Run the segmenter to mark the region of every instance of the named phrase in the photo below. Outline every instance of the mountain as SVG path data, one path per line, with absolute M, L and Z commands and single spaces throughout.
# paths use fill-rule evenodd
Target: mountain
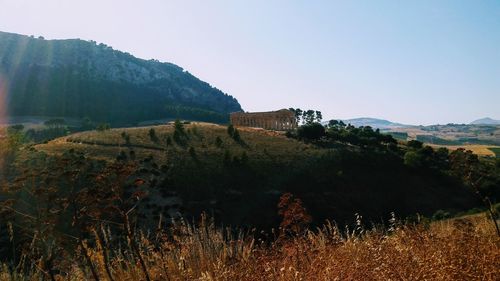
M 469 124 L 473 125 L 500 125 L 500 120 L 496 120 L 488 117 L 480 119 L 474 121 Z
M 395 123 L 387 120 L 372 118 L 364 117 L 362 118 L 344 119 L 343 122 L 347 124 L 350 124 L 357 127 L 362 126 L 369 126 L 373 128 L 384 129 L 389 129 L 403 127 L 407 127 L 410 125 L 399 124 L 401 123 Z
M 155 119 L 180 118 L 216 122 L 227 122 L 228 113 L 241 110 L 241 106 L 236 99 L 200 80 L 175 64 L 137 58 L 127 53 L 115 50 L 105 44 L 77 39 L 61 40 L 46 40 L 42 37 L 37 38 L 10 33 L 0 32 L 0 81 L 7 86 L 7 94 L 4 98 L 7 105 L 7 114 L 11 116 L 52 116 L 82 118 L 87 117 L 94 121 L 107 122 L 114 124 L 128 124 Z

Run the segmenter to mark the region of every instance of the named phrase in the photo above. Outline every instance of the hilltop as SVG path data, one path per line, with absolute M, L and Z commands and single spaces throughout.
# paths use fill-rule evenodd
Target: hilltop
M 500 120 L 496 120 L 488 117 L 480 119 L 474 121 L 469 124 L 473 125 L 500 125 Z
M 10 33 L 0 32 L 0 78 L 7 86 L 6 106 L 8 116 L 50 116 L 80 118 L 87 117 L 96 122 L 108 122 L 114 125 L 135 124 L 142 121 L 158 119 L 178 118 L 215 122 L 227 122 L 228 113 L 241 110 L 241 106 L 235 98 L 200 80 L 175 64 L 137 58 L 130 54 L 116 50 L 104 44 L 76 39 L 62 40 L 48 40 Z

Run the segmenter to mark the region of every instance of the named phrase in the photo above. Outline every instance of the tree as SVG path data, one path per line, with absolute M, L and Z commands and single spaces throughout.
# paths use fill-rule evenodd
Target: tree
M 316 122 L 321 123 L 322 119 L 322 115 L 321 111 L 315 111 L 316 119 L 315 117 L 316 121 Z
M 295 116 L 296 118 L 297 124 L 300 124 L 301 123 L 301 119 L 303 114 L 303 110 L 300 109 L 300 108 L 296 108 L 294 112 L 295 112 Z
M 83 130 L 90 130 L 94 128 L 94 124 L 93 123 L 89 117 L 85 117 L 84 119 L 83 117 L 81 128 Z
M 181 135 L 186 135 L 186 133 L 184 127 L 182 123 L 179 119 L 176 119 L 174 123 L 174 130 L 178 132 Z
M 239 131 L 236 129 L 235 128 L 232 136 L 232 137 L 236 142 L 240 143 L 242 141 L 241 138 Z
M 100 124 L 96 127 L 97 132 L 98 131 L 101 132 L 106 131 L 110 129 L 110 127 L 109 123 L 102 123 Z
M 17 125 L 12 125 L 7 128 L 7 132 L 10 133 L 18 133 L 24 130 L 24 125 L 20 124 L 15 124 Z
M 307 124 L 311 124 L 315 122 L 316 118 L 315 115 L 315 111 L 313 110 L 306 110 L 308 111 L 304 111 L 302 115 L 303 115 L 303 123 Z
M 409 151 L 405 153 L 404 158 L 404 164 L 414 168 L 418 168 L 422 167 L 424 162 L 423 161 L 422 157 L 418 152 L 414 151 Z
M 297 198 L 291 193 L 284 193 L 280 198 L 278 205 L 278 214 L 282 217 L 282 221 L 280 225 L 281 232 L 279 236 L 284 237 L 290 235 L 297 235 L 304 231 L 309 223 L 313 220 L 306 210 L 302 203 L 301 199 Z
M 318 140 L 322 137 L 325 136 L 325 128 L 319 123 L 310 123 L 312 124 L 307 124 L 299 127 L 297 131 L 297 135 L 299 139 L 306 140 Z
M 157 136 L 154 128 L 151 128 L 149 131 L 149 136 L 151 141 L 155 143 L 157 143 L 159 139 L 158 138 Z
M 56 118 L 54 119 L 50 119 L 44 122 L 44 126 L 45 125 L 50 128 L 58 128 L 65 127 L 66 123 L 64 119 L 60 118 Z
M 422 148 L 423 147 L 423 143 L 419 141 L 415 140 L 412 140 L 408 141 L 407 145 L 409 148 L 418 149 Z
M 217 136 L 215 140 L 215 143 L 216 147 L 220 148 L 221 146 L 222 148 L 223 143 L 222 139 L 218 136 Z
M 234 137 L 233 136 L 235 129 L 233 125 L 231 124 L 229 124 L 227 128 L 227 132 L 230 137 Z
M 121 134 L 121 136 L 124 140 L 125 141 L 125 145 L 129 146 L 131 145 L 130 140 L 130 135 L 128 134 L 124 131 Z

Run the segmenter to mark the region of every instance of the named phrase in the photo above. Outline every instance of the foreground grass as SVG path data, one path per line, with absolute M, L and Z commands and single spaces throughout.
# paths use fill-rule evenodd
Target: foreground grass
M 496 236 L 493 225 L 482 215 L 472 217 L 436 222 L 431 224 L 401 225 L 394 223 L 388 231 L 374 229 L 368 230 L 358 227 L 353 230 L 341 230 L 332 224 L 326 224 L 323 228 L 288 239 L 276 239 L 269 243 L 253 239 L 254 235 L 233 234 L 229 231 L 218 229 L 213 224 L 206 221 L 195 227 L 184 224 L 171 229 L 170 233 L 147 238 L 140 235 L 136 238 L 141 254 L 134 254 L 132 247 L 125 245 L 111 250 L 101 243 L 85 247 L 100 280 L 146 280 L 146 275 L 152 280 L 497 280 L 500 273 L 500 239 Z M 75 255 L 73 259 L 61 261 L 53 277 L 57 280 L 93 280 L 89 268 L 82 257 Z M 32 271 L 24 274 L 12 273 L 5 264 L 0 275 L 0 280 L 39 280 L 49 277 L 40 261 L 31 261 Z M 114 238 L 105 231 L 104 244 Z M 142 267 L 139 257 L 145 262 Z

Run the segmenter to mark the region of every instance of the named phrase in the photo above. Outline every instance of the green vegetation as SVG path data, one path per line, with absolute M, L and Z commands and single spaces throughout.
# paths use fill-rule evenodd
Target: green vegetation
M 107 45 L 80 40 L 46 40 L 13 34 L 0 32 L 0 69 L 9 82 L 7 110 L 10 116 L 58 116 L 78 118 L 87 117 L 99 123 L 108 122 L 113 126 L 136 124 L 141 121 L 179 118 L 220 123 L 227 123 L 229 112 L 242 111 L 236 99 L 200 80 L 176 65 L 152 60 L 144 60 L 136 58 L 129 54 L 114 50 Z
M 463 142 L 456 140 L 450 140 L 441 138 L 431 135 L 417 135 L 416 138 L 416 140 L 430 144 L 443 145 L 458 145 L 463 143 Z
M 494 152 L 497 158 L 500 158 L 500 148 L 487 148 L 490 150 Z
M 398 135 L 406 133 L 411 137 L 428 144 L 453 146 L 468 145 L 478 144 L 476 145 L 489 145 L 491 146 L 500 145 L 500 125 L 456 124 L 448 124 L 446 125 L 416 126 L 409 126 L 398 128 L 386 129 L 385 132 L 399 139 Z
M 389 134 L 396 139 L 406 141 L 408 138 L 408 133 L 406 132 L 387 132 L 387 134 Z

